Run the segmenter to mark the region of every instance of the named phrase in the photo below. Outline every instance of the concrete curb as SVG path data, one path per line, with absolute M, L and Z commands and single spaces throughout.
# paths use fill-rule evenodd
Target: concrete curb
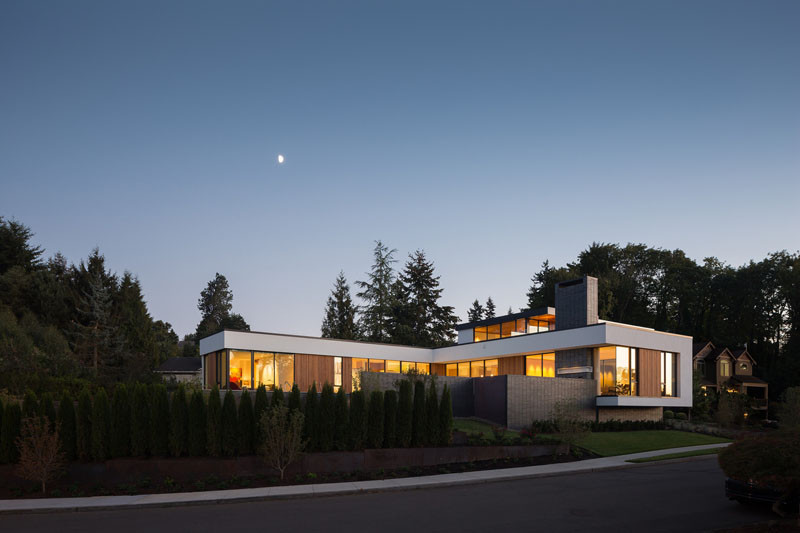
M 642 463 L 627 463 L 632 459 L 714 448 L 726 447 L 728 443 L 716 444 L 657 450 L 647 452 L 564 463 L 416 477 L 353 482 L 267 487 L 212 491 L 153 494 L 126 496 L 102 496 L 75 498 L 56 498 L 0 500 L 0 515 L 11 514 L 93 511 L 216 504 L 346 495 L 365 493 L 448 487 L 456 485 L 478 484 L 633 468 L 711 458 L 713 454 Z

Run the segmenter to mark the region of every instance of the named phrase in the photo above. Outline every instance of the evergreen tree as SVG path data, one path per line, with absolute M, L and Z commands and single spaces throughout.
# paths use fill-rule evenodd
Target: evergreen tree
M 351 339 L 358 339 L 356 316 L 358 309 L 353 303 L 350 294 L 350 289 L 343 272 L 340 272 L 335 282 L 335 285 L 327 301 L 324 320 L 322 324 L 321 331 L 323 338 Z
M 75 408 L 73 401 L 69 393 L 65 391 L 62 394 L 59 401 L 58 420 L 60 429 L 59 434 L 61 445 L 61 449 L 65 455 L 66 461 L 73 461 L 77 456 L 76 440 L 77 436 Z
M 396 433 L 396 423 L 398 400 L 397 392 L 393 390 L 387 390 L 384 394 L 384 410 L 385 414 L 383 426 L 384 431 L 383 442 L 383 447 L 387 448 L 391 448 L 395 447 Z
M 196 389 L 192 394 L 189 412 L 189 423 L 188 427 L 189 451 L 189 456 L 201 456 L 205 455 L 207 450 L 206 435 L 207 418 L 205 404 L 202 391 Z
M 408 379 L 403 379 L 399 385 L 398 403 L 396 420 L 396 446 L 405 448 L 410 446 L 412 441 L 412 412 L 413 406 L 412 395 L 412 382 Z
M 307 444 L 308 451 L 317 451 L 319 448 L 319 424 L 318 401 L 318 396 L 316 387 L 316 383 L 313 383 L 307 394 L 304 409 L 304 421 L 303 434 Z
M 348 448 L 348 430 L 349 418 L 348 399 L 344 387 L 340 387 L 336 395 L 335 401 L 334 426 L 334 446 L 336 450 L 343 451 Z
M 510 315 L 514 313 L 512 308 L 510 305 L 507 312 L 507 315 Z
M 91 452 L 92 432 L 91 428 L 92 406 L 92 401 L 88 388 L 84 388 L 79 395 L 78 401 L 76 421 L 77 437 L 76 441 L 78 458 L 83 461 L 88 461 L 91 457 Z
M 221 437 L 221 448 L 223 456 L 235 456 L 237 452 L 238 443 L 240 436 L 240 432 L 237 414 L 236 402 L 232 391 L 228 390 L 225 395 L 222 407 L 221 424 L 221 428 L 222 432 Z
M 86 363 L 90 365 L 96 376 L 104 365 L 112 369 L 120 366 L 120 359 L 122 355 L 122 341 L 113 319 L 113 297 L 117 287 L 117 278 L 106 272 L 104 258 L 96 248 L 89 260 L 88 265 L 81 264 L 81 276 L 85 281 L 76 308 L 79 319 L 74 329 L 76 350 Z
M 383 401 L 383 391 L 371 391 L 368 407 L 368 416 L 367 445 L 371 448 L 378 448 L 382 447 L 384 435 L 384 421 L 385 415 Z
M 207 286 L 202 292 L 197 304 L 201 314 L 201 320 L 196 329 L 196 338 L 199 339 L 225 328 L 249 331 L 249 326 L 240 315 L 231 313 L 232 308 L 233 294 L 229 287 L 228 281 L 224 275 L 216 273 L 215 278 L 208 282 Z
M 207 452 L 209 456 L 214 457 L 220 456 L 222 443 L 222 423 L 221 419 L 222 415 L 222 409 L 220 397 L 220 391 L 216 385 L 211 389 L 208 400 L 206 411 L 207 418 L 206 435 Z
M 94 395 L 92 402 L 91 427 L 91 455 L 93 460 L 98 461 L 105 461 L 110 455 L 110 450 L 111 410 L 108 397 L 104 388 L 100 387 Z
M 124 346 L 124 357 L 117 359 L 115 366 L 124 366 L 130 371 L 135 374 L 154 368 L 164 361 L 156 343 L 154 323 L 147 309 L 139 280 L 129 272 L 126 271 L 121 278 L 116 296 L 115 314 L 118 318 L 118 328 L 120 339 Z
M 323 386 L 320 396 L 318 420 L 318 430 L 319 450 L 323 452 L 331 451 L 334 447 L 335 419 L 335 397 L 332 386 L 326 382 Z
M 39 407 L 39 414 L 44 417 L 55 427 L 58 421 L 56 411 L 54 405 L 52 393 L 47 392 L 42 395 Z M 2 410 L 2 406 L 0 403 L 0 410 Z
M 453 415 L 451 394 L 447 384 L 445 384 L 443 390 L 441 401 L 439 408 L 439 430 L 438 434 L 440 446 L 448 446 L 451 441 L 453 422 Z
M 140 383 L 134 385 L 130 403 L 131 407 L 130 420 L 130 444 L 131 456 L 136 457 L 143 457 L 147 455 L 149 447 L 150 433 L 150 408 L 148 398 L 148 391 L 146 385 Z
M 495 318 L 496 314 L 496 307 L 491 297 L 488 297 L 485 306 L 484 318 L 486 319 Z
M 253 403 L 248 391 L 244 390 L 240 398 L 239 403 L 238 419 L 239 425 L 239 453 L 243 455 L 252 455 L 254 452 L 254 443 L 256 426 L 254 416 Z
M 169 455 L 169 447 L 170 431 L 169 424 L 171 416 L 170 415 L 169 396 L 165 386 L 161 384 L 157 384 L 153 386 L 151 394 L 151 404 L 150 445 L 151 455 L 162 457 Z
M 261 383 L 256 391 L 254 405 L 255 433 L 255 440 L 256 452 L 263 441 L 263 436 L 261 432 L 261 426 L 260 421 L 263 415 L 270 406 L 265 385 Z
M 426 433 L 427 427 L 426 416 L 425 385 L 423 381 L 417 381 L 414 386 L 413 406 L 412 427 L 412 433 L 411 446 L 425 446 L 427 438 Z
M 20 433 L 21 422 L 22 418 L 22 411 L 18 403 L 9 402 L 5 409 L 2 419 L 2 429 L 0 432 L 0 463 L 16 463 L 18 456 L 18 450 L 15 442 Z
M 349 425 L 350 445 L 352 450 L 362 450 L 366 442 L 367 432 L 367 408 L 365 394 L 363 390 L 357 390 L 352 392 L 350 400 Z
M 288 399 L 287 406 L 290 412 L 294 410 L 300 411 L 302 406 L 301 405 L 301 393 L 298 385 L 295 383 L 293 385 Z
M 180 383 L 175 391 L 172 395 L 170 407 L 170 437 L 169 442 L 170 452 L 173 457 L 180 457 L 188 452 L 189 438 L 189 411 L 184 384 Z
M 426 401 L 426 437 L 425 441 L 427 446 L 436 446 L 439 441 L 439 407 L 435 381 L 432 379 L 428 389 Z
M 41 247 L 33 246 L 30 242 L 34 234 L 29 227 L 15 220 L 5 219 L 0 215 L 0 275 L 4 274 L 13 267 L 19 267 L 29 272 L 37 269 L 41 264 L 41 255 L 45 252 Z
M 123 383 L 118 383 L 115 387 L 112 399 L 111 416 L 111 430 L 110 457 L 127 457 L 130 453 L 131 409 L 128 392 L 128 388 Z
M 39 403 L 36 395 L 31 389 L 27 389 L 25 393 L 23 400 L 22 409 L 22 419 L 36 417 L 39 413 Z
M 484 309 L 477 299 L 473 303 L 467 314 L 468 318 L 468 322 L 473 322 L 482 320 L 484 317 Z
M 284 393 L 280 385 L 279 385 L 273 390 L 270 405 L 272 408 L 280 406 L 284 404 Z
M 373 252 L 374 262 L 367 281 L 357 281 L 356 285 L 361 289 L 356 295 L 367 303 L 361 311 L 358 327 L 365 340 L 373 342 L 389 342 L 391 338 L 389 324 L 392 316 L 393 302 L 393 292 L 392 288 L 395 277 L 393 265 L 396 261 L 393 256 L 396 251 L 395 249 L 389 250 L 381 241 L 377 241 Z

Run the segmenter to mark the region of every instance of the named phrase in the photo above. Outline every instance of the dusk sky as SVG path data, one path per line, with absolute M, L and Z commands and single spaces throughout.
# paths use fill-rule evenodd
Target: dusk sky
M 48 257 L 59 250 L 76 264 L 98 245 L 112 270 L 138 275 L 153 318 L 169 321 L 181 336 L 196 329 L 198 295 L 217 271 L 227 276 L 234 294 L 234 311 L 242 314 L 253 330 L 318 335 L 326 298 L 340 268 L 351 282 L 365 278 L 377 238 L 398 250 L 398 269 L 410 251 L 424 248 L 441 276 L 445 304 L 454 306 L 463 320 L 471 300 L 492 296 L 500 311 L 524 306 L 531 277 L 545 259 L 562 266 L 594 241 L 683 249 L 696 261 L 712 255 L 735 266 L 774 252 L 800 250 L 800 1 L 608 2 L 385 2 L 3 1 L 0 5 L 0 215 L 28 224 Z

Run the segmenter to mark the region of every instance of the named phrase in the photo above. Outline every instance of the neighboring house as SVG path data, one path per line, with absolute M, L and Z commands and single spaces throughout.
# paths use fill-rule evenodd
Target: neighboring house
M 175 357 L 169 359 L 160 365 L 156 372 L 162 375 L 165 380 L 173 380 L 180 383 L 195 382 L 199 384 L 202 383 L 202 363 L 200 357 Z
M 702 388 L 718 391 L 724 390 L 746 394 L 753 399 L 753 407 L 757 409 L 767 409 L 768 387 L 767 382 L 753 375 L 753 367 L 757 364 L 746 348 L 731 350 L 727 348 L 718 348 L 710 342 L 693 343 L 693 368 L 700 376 L 700 384 Z
M 204 386 L 234 389 L 254 388 L 264 384 L 269 389 L 279 386 L 286 392 L 295 383 L 304 392 L 315 382 L 318 390 L 326 382 L 349 393 L 364 373 L 400 373 L 413 369 L 420 373 L 437 375 L 440 389 L 446 382 L 454 394 L 454 410 L 482 417 L 510 427 L 526 427 L 535 419 L 549 418 L 554 405 L 561 400 L 577 401 L 585 416 L 596 419 L 661 420 L 663 408 L 690 407 L 692 400 L 692 338 L 598 319 L 597 278 L 586 277 L 557 284 L 555 308 L 543 308 L 457 325 L 458 344 L 438 349 L 281 334 L 224 330 L 199 340 Z M 398 381 L 384 376 L 380 381 L 390 386 Z

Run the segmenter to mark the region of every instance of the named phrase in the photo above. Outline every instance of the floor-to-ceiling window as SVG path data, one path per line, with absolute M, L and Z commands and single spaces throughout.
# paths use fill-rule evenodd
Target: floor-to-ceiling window
M 555 353 L 543 353 L 543 354 L 526 355 L 525 363 L 526 375 L 528 376 L 541 377 L 555 377 Z
M 274 353 L 254 352 L 254 382 L 256 388 L 263 385 L 269 390 L 273 390 L 275 386 Z
M 615 346 L 598 347 L 598 369 L 601 395 L 637 395 L 637 365 L 638 351 L 634 348 Z
M 230 350 L 229 363 L 229 372 L 230 388 L 234 390 L 239 390 L 253 387 L 252 372 L 252 368 L 251 351 L 246 351 Z
M 487 326 L 481 326 L 473 328 L 473 342 L 478 342 L 520 335 L 539 333 L 553 330 L 555 324 L 553 318 L 521 318 Z
M 665 352 L 661 352 L 661 395 L 667 397 L 677 396 L 678 356 L 676 353 Z
M 337 392 L 342 385 L 342 374 L 343 368 L 342 357 L 334 357 L 334 391 Z

